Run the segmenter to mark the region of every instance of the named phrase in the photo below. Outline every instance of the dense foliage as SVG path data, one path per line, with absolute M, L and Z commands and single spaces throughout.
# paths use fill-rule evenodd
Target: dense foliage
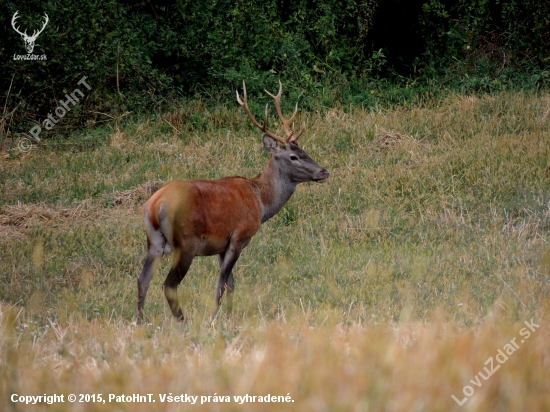
M 211 101 L 227 101 L 244 78 L 254 91 L 274 86 L 281 77 L 294 97 L 304 92 L 311 100 L 306 105 L 344 103 L 367 104 L 373 103 L 373 86 L 398 85 L 401 89 L 393 99 L 390 89 L 385 98 L 397 101 L 409 98 L 411 86 L 417 93 L 431 84 L 436 90 L 443 84 L 453 87 L 487 90 L 507 84 L 531 87 L 545 85 L 549 79 L 550 2 L 533 0 L 367 0 L 363 1 L 213 0 L 202 2 L 186 0 L 159 1 L 91 0 L 84 2 L 72 0 L 3 1 L 0 8 L 0 55 L 0 89 L 8 95 L 3 115 L 13 128 L 23 130 L 33 121 L 40 121 L 57 106 L 57 101 L 73 90 L 81 76 L 87 76 L 93 88 L 85 103 L 70 113 L 68 123 L 79 124 L 98 113 L 137 112 L 156 110 L 177 98 L 200 95 Z M 30 33 L 41 26 L 45 12 L 50 16 L 49 24 L 37 40 L 34 54 L 46 54 L 47 61 L 14 61 L 14 55 L 25 54 L 24 42 L 9 24 L 15 11 L 19 11 L 18 26 Z

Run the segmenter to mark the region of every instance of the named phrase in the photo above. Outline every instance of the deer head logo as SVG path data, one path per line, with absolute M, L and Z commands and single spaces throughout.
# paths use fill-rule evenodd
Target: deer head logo
M 28 54 L 32 53 L 34 48 L 36 39 L 46 26 L 49 20 L 48 16 L 45 12 L 45 20 L 43 25 L 40 30 L 35 30 L 32 36 L 28 36 L 26 32 L 21 32 L 16 26 L 16 20 L 19 16 L 18 17 L 18 12 L 17 10 L 13 17 L 11 22 L 14 30 L 23 37 L 23 39 L 25 42 L 25 46 Z

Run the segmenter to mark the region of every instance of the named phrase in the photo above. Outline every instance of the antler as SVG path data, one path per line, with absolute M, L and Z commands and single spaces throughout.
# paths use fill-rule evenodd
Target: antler
M 16 19 L 20 16 L 18 16 L 18 11 L 16 11 L 12 18 L 12 22 L 11 20 L 12 26 L 16 32 L 22 36 L 27 37 L 29 36 L 26 34 L 26 30 L 23 34 L 21 31 L 19 31 L 15 24 L 16 23 Z
M 290 141 L 297 141 L 300 136 L 304 132 L 305 128 L 300 131 L 297 136 L 294 136 L 294 132 L 290 127 L 297 113 L 298 109 L 298 103 L 296 103 L 295 110 L 291 118 L 287 119 L 284 118 L 282 112 L 280 105 L 280 101 L 282 93 L 282 84 L 279 79 L 279 90 L 277 95 L 275 96 L 266 90 L 265 90 L 267 94 L 273 98 L 275 102 L 275 106 L 280 119 L 283 125 L 287 139 L 285 139 L 287 143 Z
M 266 130 L 267 112 L 268 106 L 266 103 L 264 119 L 264 124 L 262 125 L 255 119 L 248 106 L 247 99 L 247 95 L 245 82 L 243 79 L 243 100 L 241 100 L 238 90 L 236 91 L 237 99 L 238 103 L 243 107 L 248 116 L 252 121 L 254 125 L 260 129 L 263 132 L 284 145 L 288 143 L 287 140 L 274 134 Z
M 282 84 L 279 79 L 279 85 L 280 85 L 278 94 L 275 96 L 266 91 L 266 93 L 274 99 L 277 112 L 282 123 L 287 137 L 286 139 L 267 131 L 266 126 L 268 105 L 266 104 L 264 121 L 263 126 L 255 119 L 248 106 L 247 101 L 247 95 L 245 82 L 243 79 L 243 100 L 241 100 L 238 90 L 236 93 L 238 102 L 244 109 L 248 116 L 252 121 L 255 126 L 274 139 L 285 145 L 292 141 L 297 141 L 297 140 L 305 130 L 304 128 L 294 137 L 294 130 L 291 130 L 290 126 L 296 115 L 298 108 L 298 104 L 297 104 L 294 112 L 290 119 L 285 119 L 282 114 L 282 111 L 280 107 L 280 100 L 282 93 Z

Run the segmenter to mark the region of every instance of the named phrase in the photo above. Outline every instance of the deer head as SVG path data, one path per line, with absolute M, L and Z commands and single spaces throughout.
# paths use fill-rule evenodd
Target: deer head
M 40 33 L 44 30 L 46 26 L 49 21 L 49 16 L 45 13 L 45 20 L 43 25 L 40 30 L 35 30 L 32 36 L 28 36 L 26 32 L 21 32 L 16 26 L 16 20 L 19 16 L 18 17 L 18 12 L 17 10 L 13 17 L 11 22 L 14 30 L 23 37 L 23 39 L 25 42 L 25 46 L 28 54 L 30 54 L 34 51 L 35 42 Z
M 263 125 L 259 123 L 251 112 L 248 106 L 246 86 L 243 80 L 243 97 L 242 101 L 237 90 L 237 98 L 238 102 L 243 108 L 255 126 L 259 128 L 264 134 L 264 146 L 266 150 L 272 154 L 272 158 L 277 164 L 279 169 L 288 179 L 291 183 L 298 183 L 310 181 L 323 182 L 328 179 L 329 175 L 328 171 L 319 165 L 303 150 L 298 145 L 297 141 L 304 131 L 303 127 L 297 135 L 291 127 L 298 110 L 298 104 L 296 103 L 294 112 L 289 119 L 284 118 L 280 105 L 280 101 L 282 93 L 282 84 L 279 80 L 279 90 L 277 95 L 273 95 L 267 91 L 265 92 L 274 99 L 275 107 L 284 130 L 286 138 L 281 137 L 267 130 L 266 126 L 268 109 L 268 105 L 266 105 Z

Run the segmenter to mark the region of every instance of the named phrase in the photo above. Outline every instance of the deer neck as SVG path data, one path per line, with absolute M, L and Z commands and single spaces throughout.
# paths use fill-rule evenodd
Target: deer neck
M 264 170 L 257 177 L 253 179 L 257 188 L 257 196 L 262 208 L 262 223 L 266 221 L 279 212 L 281 208 L 285 205 L 295 191 L 297 183 L 291 181 L 288 176 L 278 166 L 276 162 L 271 157 Z

